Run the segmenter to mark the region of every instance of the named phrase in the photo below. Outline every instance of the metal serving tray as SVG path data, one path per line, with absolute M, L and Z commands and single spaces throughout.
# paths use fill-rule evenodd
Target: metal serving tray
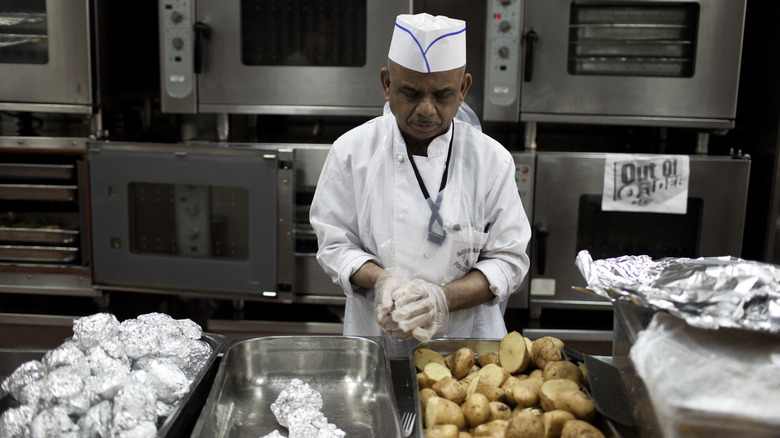
M 167 438 L 187 436 L 192 429 L 193 424 L 199 413 L 208 395 L 217 372 L 219 356 L 226 343 L 228 338 L 222 335 L 207 333 L 203 333 L 201 339 L 212 347 L 212 352 L 204 366 L 193 381 L 189 392 L 181 401 L 178 407 L 166 420 L 158 430 L 157 436 Z M 23 349 L 0 349 L 0 383 L 20 365 L 31 360 L 40 360 L 48 350 L 42 349 L 27 350 Z M 0 415 L 11 406 L 11 397 L 2 397 L 0 401 Z
M 30 180 L 70 180 L 75 174 L 75 165 L 71 164 L 38 164 L 16 163 L 2 163 L 0 166 L 0 178 L 7 179 Z
M 78 238 L 79 234 L 78 230 L 51 228 L 32 228 L 10 227 L 4 227 L 0 226 L 0 241 L 49 244 L 73 244 Z
M 211 392 L 193 430 L 192 437 L 247 437 L 256 438 L 278 430 L 286 435 L 286 429 L 279 424 L 269 407 L 294 377 L 307 383 L 322 395 L 323 402 L 322 413 L 349 437 L 401 437 L 400 424 L 392 386 L 390 366 L 384 347 L 371 339 L 341 336 L 274 336 L 239 341 L 228 347 L 222 360 Z
M 8 245 L 0 245 L 0 260 L 16 262 L 39 262 L 62 263 L 68 263 L 73 261 L 77 258 L 79 250 L 73 247 L 60 247 Z

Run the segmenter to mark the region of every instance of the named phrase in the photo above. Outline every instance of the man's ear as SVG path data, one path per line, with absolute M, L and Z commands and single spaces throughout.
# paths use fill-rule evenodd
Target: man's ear
M 380 71 L 380 78 L 384 94 L 387 100 L 389 100 L 390 88 L 390 73 L 387 67 L 383 67 Z
M 472 84 L 473 79 L 470 73 L 465 73 L 462 80 L 460 92 L 461 94 L 461 98 L 464 99 L 468 91 Z

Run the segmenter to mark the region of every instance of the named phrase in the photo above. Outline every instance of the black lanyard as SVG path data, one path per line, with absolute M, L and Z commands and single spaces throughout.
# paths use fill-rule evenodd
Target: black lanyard
M 447 181 L 448 171 L 454 137 L 454 122 L 452 125 L 452 135 L 449 144 L 448 152 L 438 194 L 435 202 L 432 201 L 416 165 L 409 147 L 407 145 L 407 153 L 420 188 L 424 197 L 428 203 L 432 213 L 429 221 L 428 232 L 428 240 L 440 246 L 446 236 L 446 231 L 443 225 L 443 221 L 439 213 L 442 197 L 442 192 L 446 186 Z

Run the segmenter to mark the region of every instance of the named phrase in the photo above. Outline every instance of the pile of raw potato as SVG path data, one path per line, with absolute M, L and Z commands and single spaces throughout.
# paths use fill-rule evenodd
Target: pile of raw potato
M 426 438 L 458 438 L 481 437 L 508 438 L 545 438 L 604 437 L 600 430 L 591 424 L 596 412 L 593 401 L 582 389 L 589 385 L 585 365 L 578 366 L 564 358 L 562 351 L 564 343 L 555 337 L 543 337 L 533 341 L 516 332 L 510 332 L 500 342 L 498 351 L 476 355 L 472 349 L 464 347 L 445 357 L 430 348 L 418 348 L 413 355 L 420 391 L 419 396 L 423 415 Z

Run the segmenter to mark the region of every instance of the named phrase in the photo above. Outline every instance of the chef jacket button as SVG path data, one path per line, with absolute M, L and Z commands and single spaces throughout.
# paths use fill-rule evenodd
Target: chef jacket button
M 404 219 L 404 215 L 399 215 L 398 217 L 399 221 L 403 221 Z
M 398 155 L 397 156 L 397 160 L 399 163 L 403 163 L 404 159 L 404 156 L 400 154 Z

